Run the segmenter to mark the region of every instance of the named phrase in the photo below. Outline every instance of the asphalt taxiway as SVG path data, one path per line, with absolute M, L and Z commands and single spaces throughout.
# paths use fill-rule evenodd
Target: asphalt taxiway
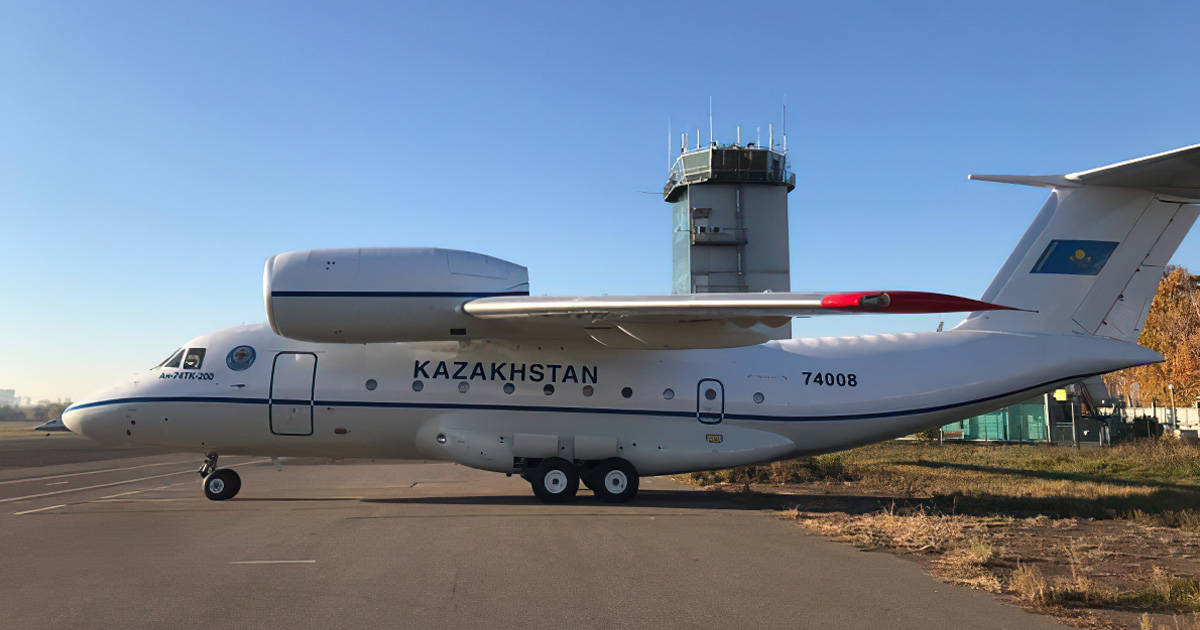
M 176 628 L 253 627 L 624 627 L 775 626 L 837 628 L 1045 628 L 1061 626 L 1001 602 L 994 596 L 936 582 L 913 563 L 881 553 L 867 553 L 810 535 L 773 513 L 725 496 L 698 491 L 664 478 L 645 479 L 638 501 L 627 505 L 601 505 L 585 490 L 573 504 L 545 505 L 535 501 L 524 481 L 444 463 L 285 463 L 281 471 L 263 458 L 224 457 L 220 465 L 236 467 L 244 480 L 240 496 L 228 502 L 209 502 L 200 493 L 199 454 L 105 451 L 101 459 L 77 436 L 0 441 L 0 589 L 5 627 L 165 627 Z

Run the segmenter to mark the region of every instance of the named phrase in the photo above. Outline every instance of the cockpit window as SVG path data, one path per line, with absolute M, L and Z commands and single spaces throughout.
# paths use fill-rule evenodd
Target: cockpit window
M 154 368 L 155 369 L 164 367 L 173 368 L 178 368 L 183 355 L 184 349 L 179 348 L 166 359 Z
M 206 350 L 205 348 L 189 348 L 183 360 L 183 369 L 194 370 L 199 370 L 202 364 Z

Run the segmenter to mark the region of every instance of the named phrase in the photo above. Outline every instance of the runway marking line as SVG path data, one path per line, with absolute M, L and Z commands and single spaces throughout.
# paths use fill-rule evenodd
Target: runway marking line
M 145 464 L 136 466 L 69 473 L 39 477 L 0 481 L 0 485 L 57 479 L 68 477 L 131 470 L 150 467 L 189 463 L 192 460 Z
M 281 564 L 315 564 L 317 560 L 309 559 L 307 560 L 256 560 L 234 561 L 229 563 L 233 565 L 258 565 Z
M 60 481 L 58 482 L 52 482 L 45 484 L 48 486 L 65 485 L 71 483 L 70 481 Z
M 115 498 L 125 496 L 141 493 L 141 490 L 133 490 L 135 491 L 130 491 L 106 496 L 93 500 L 93 502 L 96 501 Z
M 66 507 L 66 504 L 61 504 L 57 505 L 49 506 L 13 513 L 13 515 L 23 515 L 55 509 L 59 508 Z
M 196 474 L 195 471 L 189 470 L 175 472 L 149 476 L 76 488 L 46 492 L 30 495 L 0 499 L 0 504 L 36 498 L 59 495 L 62 494 L 109 487 L 137 482 L 141 481 L 185 474 Z M 229 468 L 271 461 L 267 458 L 230 465 Z

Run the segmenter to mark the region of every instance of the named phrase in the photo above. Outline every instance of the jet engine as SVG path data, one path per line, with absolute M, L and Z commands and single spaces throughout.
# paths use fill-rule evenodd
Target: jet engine
M 290 252 L 272 256 L 266 263 L 264 274 L 264 296 L 268 320 L 274 332 L 285 337 L 306 341 L 355 343 L 454 340 L 469 338 L 469 327 L 481 322 L 461 311 L 462 303 L 480 297 L 528 294 L 528 275 L 526 267 L 474 252 L 433 248 L 344 248 Z

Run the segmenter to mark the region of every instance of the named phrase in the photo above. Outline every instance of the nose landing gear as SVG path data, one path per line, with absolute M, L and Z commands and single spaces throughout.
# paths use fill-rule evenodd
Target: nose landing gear
M 206 455 L 205 460 L 199 471 L 203 479 L 203 488 L 206 498 L 216 501 L 231 499 L 239 492 L 241 485 L 240 477 L 233 469 L 217 469 L 218 453 L 211 452 Z

